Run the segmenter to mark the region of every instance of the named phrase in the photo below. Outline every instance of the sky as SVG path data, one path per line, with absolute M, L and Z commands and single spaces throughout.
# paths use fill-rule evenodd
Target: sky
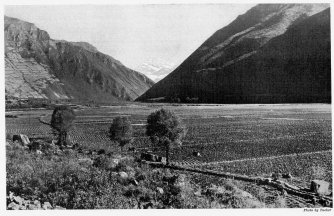
M 52 39 L 60 39 L 70 41 L 82 41 L 90 43 L 94 46 L 101 52 L 109 55 L 120 61 L 127 67 L 134 68 L 152 58 L 159 58 L 171 63 L 180 64 L 207 39 L 216 31 L 232 22 L 237 16 L 243 14 L 256 4 L 253 4 L 146 4 L 133 4 L 121 5 L 21 5 L 5 6 L 5 15 L 33 23 L 39 28 L 48 32 Z

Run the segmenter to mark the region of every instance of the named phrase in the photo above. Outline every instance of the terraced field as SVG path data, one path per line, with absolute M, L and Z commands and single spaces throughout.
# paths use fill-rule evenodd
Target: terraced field
M 302 105 L 233 105 L 211 106 L 169 106 L 175 113 L 181 117 L 188 128 L 188 132 L 182 147 L 171 151 L 171 161 L 175 164 L 183 166 L 201 166 L 206 168 L 253 175 L 269 173 L 276 171 L 289 171 L 296 175 L 310 175 L 309 171 L 313 166 L 320 165 L 327 170 L 326 179 L 331 181 L 331 154 L 332 137 L 331 130 L 331 105 L 304 104 Z M 150 143 L 145 135 L 145 124 L 147 116 L 155 110 L 162 107 L 156 106 L 147 106 L 133 104 L 128 106 L 119 106 L 95 108 L 84 108 L 76 111 L 77 115 L 75 126 L 70 134 L 72 140 L 92 149 L 104 148 L 110 151 L 119 151 L 119 147 L 110 141 L 107 135 L 108 128 L 113 118 L 120 115 L 129 117 L 135 130 L 136 141 L 134 145 L 140 150 L 152 150 Z M 16 119 L 6 119 L 6 132 L 10 134 L 24 133 L 30 136 L 52 136 L 51 129 L 46 125 L 39 122 L 37 118 L 28 118 L 23 116 Z M 153 149 L 160 155 L 164 155 L 164 148 Z M 200 152 L 201 157 L 194 157 L 192 151 Z M 50 114 L 42 118 L 46 122 L 50 120 Z M 38 115 L 38 111 L 32 111 L 32 114 Z M 251 160 L 255 158 L 263 158 L 258 160 Z M 299 170 L 309 170 L 303 173 Z
M 49 70 L 47 66 L 42 64 L 38 64 L 33 58 L 27 59 L 22 58 L 20 54 L 12 47 L 7 47 L 7 51 L 5 55 L 5 76 L 6 94 L 14 97 L 21 98 L 48 98 L 44 91 L 49 88 L 50 85 L 63 85 L 58 78 L 53 75 L 49 73 Z M 67 99 L 67 95 L 61 95 L 60 93 L 52 92 L 58 98 Z

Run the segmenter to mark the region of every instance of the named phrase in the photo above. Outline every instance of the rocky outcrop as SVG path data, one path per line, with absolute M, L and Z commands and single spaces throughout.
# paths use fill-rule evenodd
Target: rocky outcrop
M 7 196 L 7 210 L 66 210 L 66 209 L 56 205 L 52 206 L 49 202 L 44 202 L 42 203 L 38 200 L 31 200 L 25 199 L 19 196 L 15 196 L 12 192 L 9 192 L 9 196 Z
M 329 182 L 327 182 L 323 180 L 312 180 L 311 183 L 310 191 L 311 191 L 320 195 L 324 195 L 329 193 Z
M 59 40 L 53 40 L 46 31 L 41 30 L 33 24 L 5 16 L 5 63 L 6 85 L 6 95 L 22 99 L 33 98 L 45 98 L 53 100 L 62 99 L 100 101 L 129 101 L 133 100 L 151 87 L 155 83 L 142 74 L 127 68 L 120 62 L 107 55 L 100 52 L 93 46 L 84 42 L 70 42 Z
M 20 135 L 13 135 L 13 142 L 17 141 L 21 143 L 21 145 L 25 146 L 30 144 L 30 140 L 29 140 L 28 136 L 27 136 L 23 134 L 18 134 Z
M 207 103 L 278 103 L 301 102 L 330 102 L 331 95 L 330 48 L 330 13 L 328 4 L 271 4 L 267 5 L 257 5 L 239 17 L 227 26 L 219 30 L 206 41 L 187 59 L 175 70 L 164 79 L 158 83 L 137 99 L 139 101 L 145 101 L 149 99 L 162 97 L 169 98 L 179 98 L 183 102 L 187 102 L 186 98 L 198 98 L 198 102 Z

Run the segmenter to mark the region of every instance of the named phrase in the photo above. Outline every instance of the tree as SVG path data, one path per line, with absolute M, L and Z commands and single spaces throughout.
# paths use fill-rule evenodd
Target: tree
M 133 129 L 131 124 L 127 117 L 116 117 L 113 121 L 110 127 L 109 132 L 109 136 L 112 141 L 116 141 L 120 146 L 121 147 L 121 151 L 123 151 L 123 146 L 133 141 Z
M 182 140 L 186 134 L 186 129 L 181 120 L 175 113 L 169 110 L 163 108 L 150 114 L 147 119 L 146 135 L 149 136 L 152 142 L 161 146 L 164 146 L 166 151 L 166 161 L 169 165 L 169 152 L 171 147 L 180 146 Z
M 73 120 L 74 120 L 76 116 L 72 108 L 68 106 L 64 105 L 65 106 L 59 106 L 54 109 L 51 120 L 51 126 L 58 134 L 59 139 L 58 141 L 58 145 L 62 146 L 63 145 L 67 145 L 68 143 L 68 133 L 70 129 L 73 125 Z

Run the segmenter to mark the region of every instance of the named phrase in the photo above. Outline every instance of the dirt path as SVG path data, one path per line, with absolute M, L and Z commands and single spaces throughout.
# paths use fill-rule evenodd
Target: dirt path
M 241 159 L 228 161 L 209 162 L 203 162 L 196 160 L 190 160 L 188 163 L 188 160 L 184 161 L 180 161 L 172 162 L 172 164 L 179 165 L 194 165 L 198 166 L 213 165 L 225 164 L 239 162 L 245 162 L 252 161 L 267 160 L 276 159 L 291 156 L 297 156 L 308 155 L 318 153 L 323 153 L 332 152 L 332 150 L 325 150 L 323 151 L 319 151 L 302 153 L 298 154 L 294 153 L 295 154 L 288 154 L 277 156 L 264 157 L 252 158 Z

